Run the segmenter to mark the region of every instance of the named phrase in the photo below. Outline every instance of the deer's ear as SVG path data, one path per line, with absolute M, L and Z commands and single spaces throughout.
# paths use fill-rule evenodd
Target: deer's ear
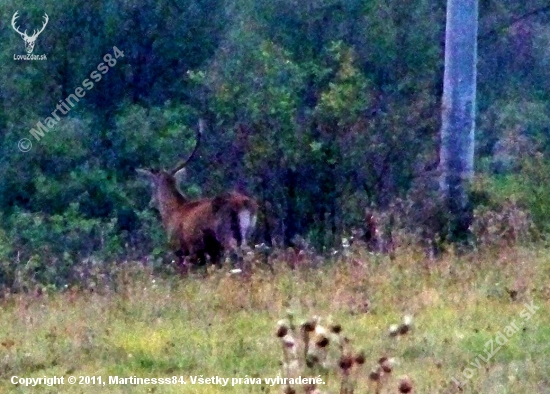
M 173 175 L 175 179 L 179 182 L 185 180 L 187 174 L 186 169 L 185 167 L 179 170 Z
M 154 181 L 154 173 L 151 171 L 147 169 L 143 169 L 140 168 L 136 169 L 136 171 L 139 175 L 152 182 Z
M 182 168 L 176 172 L 173 176 L 175 180 L 175 184 L 176 188 L 180 195 L 185 196 L 185 194 L 180 187 L 180 184 L 185 180 L 186 176 L 186 168 Z

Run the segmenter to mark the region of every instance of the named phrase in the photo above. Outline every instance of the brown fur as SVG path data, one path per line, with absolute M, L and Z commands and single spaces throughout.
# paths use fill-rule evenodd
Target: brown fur
M 243 194 L 236 192 L 232 192 L 213 198 L 205 198 L 197 200 L 187 200 L 179 191 L 176 186 L 176 180 L 174 176 L 165 171 L 156 172 L 145 170 L 139 170 L 151 178 L 153 185 L 153 198 L 161 215 L 164 226 L 171 244 L 182 263 L 185 256 L 189 256 L 193 264 L 202 265 L 206 263 L 206 254 L 210 257 L 212 263 L 219 264 L 221 256 L 224 250 L 232 250 L 243 245 L 238 214 L 241 210 L 246 209 L 253 215 L 257 215 L 258 205 L 254 200 Z
M 198 149 L 205 126 L 205 122 L 201 119 L 198 127 L 195 146 L 188 158 L 179 162 L 170 172 L 138 169 L 138 173 L 145 175 L 150 179 L 153 187 L 153 198 L 159 211 L 170 242 L 174 248 L 181 264 L 185 263 L 185 257 L 189 255 L 193 263 L 204 265 L 208 254 L 212 263 L 219 264 L 222 252 L 226 249 L 235 249 L 242 246 L 246 239 L 247 233 L 253 226 L 253 221 L 247 229 L 242 229 L 239 213 L 246 208 L 253 217 L 257 216 L 258 205 L 254 200 L 238 192 L 232 192 L 213 198 L 207 198 L 191 201 L 185 198 L 177 187 L 176 176 L 183 171 Z

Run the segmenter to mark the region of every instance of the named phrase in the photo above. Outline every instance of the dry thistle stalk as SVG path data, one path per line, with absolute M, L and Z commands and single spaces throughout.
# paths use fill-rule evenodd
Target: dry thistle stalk
M 339 360 L 338 365 L 340 369 L 342 378 L 341 379 L 340 394 L 353 394 L 353 384 L 350 378 L 351 371 L 354 363 L 354 357 L 350 354 L 342 354 Z
M 291 371 L 292 362 L 296 355 L 296 345 L 293 335 L 289 332 L 289 328 L 285 321 L 280 321 L 276 332 L 276 336 L 280 339 L 282 347 L 283 355 L 283 365 L 282 363 L 283 377 L 285 378 L 289 378 Z M 291 387 L 288 385 L 287 389 Z
M 314 331 L 310 333 L 310 344 L 308 348 L 308 354 L 312 354 L 315 355 L 318 361 L 318 364 L 322 371 L 327 374 L 328 379 L 328 374 L 331 367 L 330 363 L 329 354 L 329 346 L 331 342 L 328 331 L 324 327 L 319 324 L 317 324 Z
M 296 394 L 296 390 L 294 388 L 289 385 L 288 385 L 283 389 L 283 393 L 286 394 Z
M 295 331 L 294 317 L 295 315 L 293 311 L 289 309 L 287 311 L 287 317 L 289 324 L 289 329 L 293 331 Z
M 379 394 L 382 387 L 382 378 L 383 372 L 380 366 L 376 366 L 378 367 L 373 368 L 369 374 L 369 381 L 373 383 L 374 385 L 374 390 L 375 394 Z
M 281 342 L 283 351 L 283 372 L 284 378 L 290 378 L 293 372 L 297 375 L 303 376 L 308 374 L 301 368 L 315 368 L 325 376 L 324 384 L 326 384 L 330 375 L 335 374 L 340 377 L 340 394 L 353 394 L 361 376 L 368 376 L 369 385 L 374 384 L 374 392 L 379 394 L 386 385 L 394 369 L 395 359 L 384 356 L 379 358 L 375 367 L 366 375 L 361 371 L 366 362 L 366 354 L 364 350 L 355 351 L 348 338 L 343 335 L 342 325 L 334 322 L 329 324 L 325 327 L 320 324 L 320 319 L 316 317 L 307 320 L 300 324 L 300 334 L 294 330 L 290 315 L 288 320 L 282 320 L 277 323 L 276 335 Z M 412 326 L 412 317 L 405 316 L 401 325 L 392 325 L 390 332 L 392 336 L 403 335 L 403 331 L 408 332 Z M 412 380 L 403 378 L 399 384 L 399 392 L 412 393 Z M 322 394 L 315 384 L 304 385 L 302 389 L 305 394 Z M 283 393 L 297 393 L 296 389 L 285 381 Z M 302 343 L 297 343 L 296 338 Z M 297 349 L 302 345 L 303 349 Z M 332 353 L 338 352 L 337 356 Z
M 311 333 L 314 332 L 317 325 L 317 319 L 313 318 L 302 323 L 301 327 L 303 344 L 304 344 L 304 359 L 306 362 L 306 366 L 307 364 L 307 360 L 309 349 L 309 345 Z
M 375 386 L 374 393 L 379 394 L 382 389 L 387 383 L 393 370 L 395 363 L 395 359 L 384 356 L 379 358 L 377 364 L 371 371 L 368 376 L 369 380 Z
M 353 394 L 353 383 L 351 380 L 351 371 L 355 361 L 351 351 L 348 350 L 349 340 L 342 336 L 342 326 L 338 323 L 332 323 L 329 327 L 330 332 L 336 337 L 336 341 L 340 354 L 338 361 L 338 365 L 341 377 L 340 388 L 340 394 Z

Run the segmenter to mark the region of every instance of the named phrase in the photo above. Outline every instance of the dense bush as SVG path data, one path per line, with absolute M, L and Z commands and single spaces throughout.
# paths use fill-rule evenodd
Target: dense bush
M 47 62 L 4 62 L 0 80 L 0 250 L 3 284 L 13 284 L 20 272 L 39 281 L 60 285 L 71 276 L 71 268 L 84 259 L 156 258 L 168 253 L 158 217 L 148 208 L 149 186 L 135 176 L 136 167 L 170 167 L 193 147 L 197 118 L 205 118 L 208 125 L 198 156 L 190 165 L 183 189 L 191 197 L 213 195 L 235 187 L 256 197 L 261 203 L 261 218 L 257 241 L 292 246 L 298 238 L 324 252 L 340 244 L 342 235 L 364 228 L 366 207 L 390 218 L 384 232 L 405 232 L 403 238 L 439 243 L 445 234 L 433 187 L 437 174 L 445 10 L 443 5 L 423 0 L 405 5 L 399 1 L 309 1 L 298 3 L 286 0 L 247 2 L 209 0 L 104 2 L 30 1 L 21 12 L 21 24 L 30 30 L 47 11 L 52 18 L 37 42 L 35 53 L 48 55 Z M 480 24 L 476 170 L 484 180 L 488 200 L 476 201 L 478 214 L 486 218 L 516 208 L 533 220 L 538 237 L 549 233 L 548 156 L 550 152 L 547 66 L 548 60 L 549 14 L 531 11 L 545 3 L 513 1 L 505 4 L 481 3 Z M 113 46 L 124 52 L 91 91 L 38 142 L 28 132 L 89 76 Z M 5 28 L 7 44 L 0 51 L 7 59 L 24 49 L 19 35 Z M 16 2 L 9 0 L 0 7 L 1 20 L 10 21 Z M 16 149 L 20 138 L 32 138 L 32 151 L 23 154 Z

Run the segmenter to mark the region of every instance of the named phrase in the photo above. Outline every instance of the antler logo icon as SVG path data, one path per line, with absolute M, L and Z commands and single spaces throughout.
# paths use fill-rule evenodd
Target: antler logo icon
M 18 11 L 16 11 L 12 18 L 12 26 L 15 31 L 20 34 L 23 39 L 25 43 L 25 47 L 27 54 L 31 55 L 34 49 L 35 42 L 39 34 L 43 31 L 47 24 L 49 19 L 48 15 L 46 14 L 43 15 L 44 20 L 42 28 L 38 31 L 34 30 L 31 36 L 26 35 L 27 30 L 21 32 L 16 25 L 16 20 L 18 17 Z

